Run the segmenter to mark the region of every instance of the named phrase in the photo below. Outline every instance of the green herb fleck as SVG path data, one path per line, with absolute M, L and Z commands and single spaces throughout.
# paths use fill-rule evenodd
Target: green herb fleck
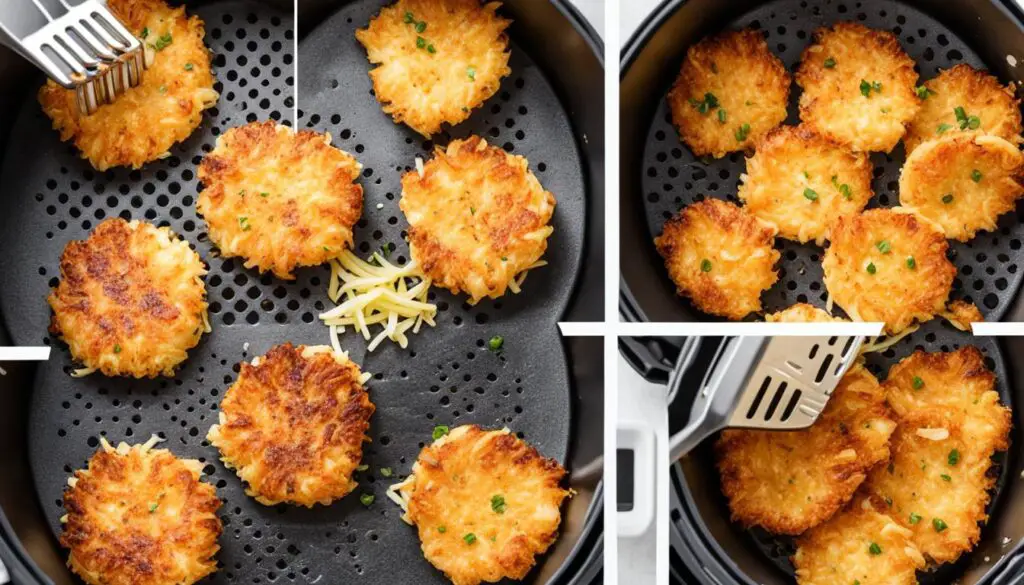
M 506 504 L 505 500 L 503 496 L 499 494 L 494 494 L 491 498 L 490 502 L 492 511 L 498 514 L 503 514 L 506 509 Z
M 891 252 L 891 243 L 887 240 L 882 240 L 876 243 L 876 247 L 879 251 L 879 252 L 883 254 L 887 254 Z
M 404 15 L 404 21 L 406 24 L 410 24 L 414 22 L 415 22 L 414 16 L 412 12 L 407 11 Z
M 942 199 L 941 199 L 944 204 L 949 204 L 952 202 L 954 198 L 952 193 L 948 193 L 944 195 L 943 195 Z
M 415 24 L 415 31 L 418 33 L 422 33 L 426 30 L 427 26 L 428 25 L 424 22 L 422 21 Z
M 983 175 L 979 170 L 975 169 L 971 171 L 971 178 L 975 183 L 979 183 L 982 179 Z
M 912 270 L 916 269 L 916 261 L 914 257 L 909 255 L 906 259 L 906 264 L 908 268 Z
M 113 352 L 116 354 L 117 354 L 121 353 L 122 349 L 120 345 L 119 344 L 115 344 L 113 348 Z
M 703 100 L 697 100 L 693 98 L 688 99 L 691 106 L 698 110 L 699 113 L 706 114 L 719 106 L 719 102 L 716 96 L 709 92 L 704 95 Z
M 269 192 L 260 192 L 259 194 L 260 196 L 265 198 L 269 196 Z
M 148 509 L 151 514 L 155 512 L 160 504 L 158 502 L 154 502 L 150 504 Z
M 874 556 L 880 555 L 882 552 L 881 548 L 876 542 L 871 542 L 868 548 L 870 554 Z
M 392 469 L 389 467 L 384 467 L 379 470 L 381 476 L 387 478 L 392 477 L 393 473 Z
M 710 260 L 705 258 L 701 262 L 700 267 L 701 271 L 706 273 L 712 271 L 712 264 Z
M 248 218 L 243 216 L 238 218 L 239 225 L 242 231 L 250 231 L 251 227 L 248 222 Z
M 191 63 L 186 63 L 185 67 L 184 65 L 184 70 L 187 71 L 192 71 L 194 67 L 195 66 Z
M 490 351 L 495 352 L 500 351 L 503 347 L 504 341 L 504 337 L 496 335 L 491 338 L 488 342 L 488 347 Z
M 942 480 L 947 482 L 951 482 L 951 476 L 947 474 L 941 474 L 940 476 Z
M 919 86 L 914 89 L 918 97 L 923 100 L 927 99 L 931 95 L 936 95 L 936 92 L 924 86 Z
M 872 275 L 876 274 L 877 270 L 876 266 L 872 263 L 869 262 L 869 263 L 866 268 L 867 272 Z
M 474 80 L 475 81 L 476 70 L 474 66 L 471 66 L 467 67 L 467 75 L 470 80 Z
M 937 130 L 937 134 L 942 134 L 951 129 L 953 127 L 949 124 L 943 123 L 938 126 Z
M 150 32 L 147 26 L 141 32 L 140 36 L 142 39 L 146 39 L 149 35 Z
M 471 533 L 466 533 L 468 534 L 464 535 L 463 540 L 467 543 L 465 544 L 471 545 L 477 541 L 477 538 L 475 534 Z
M 442 525 L 437 527 L 437 531 L 442 534 L 446 532 L 446 527 Z
M 960 452 L 956 449 L 952 449 L 948 455 L 947 459 L 949 466 L 956 466 L 960 459 Z
M 748 136 L 750 131 L 750 127 L 749 123 L 744 123 L 737 129 L 735 133 L 735 137 L 738 142 L 742 142 L 746 140 Z
M 835 67 L 836 63 L 835 59 L 834 58 L 830 56 L 830 57 L 826 58 L 824 62 L 823 61 L 823 66 L 828 69 L 831 69 Z
M 909 520 L 910 524 L 915 525 L 920 522 L 920 521 L 922 517 L 915 513 L 913 512 L 909 514 Z
M 912 380 L 912 385 L 914 390 L 918 390 L 922 388 L 924 384 L 923 379 L 918 376 L 914 376 Z
M 881 89 L 881 84 L 877 82 L 870 83 L 867 81 L 862 79 L 859 86 L 860 94 L 867 98 L 870 97 L 871 91 L 874 90 L 879 93 Z
M 432 437 L 435 441 L 445 436 L 449 433 L 449 427 L 445 425 L 439 425 L 434 427 L 432 434 Z
M 417 36 L 416 41 L 416 47 L 420 49 L 425 49 L 427 44 L 426 40 L 422 37 L 421 36 Z
M 436 50 L 433 44 L 428 44 L 427 49 L 426 49 L 428 53 L 432 54 L 436 53 Z
M 161 51 L 171 44 L 172 44 L 173 40 L 171 33 L 166 33 L 158 38 L 156 42 L 151 46 L 157 51 Z
M 356 467 L 356 471 L 365 471 L 370 468 L 370 466 L 364 463 L 361 465 L 357 465 Z
M 948 526 L 942 519 L 938 518 L 933 518 L 932 523 L 934 529 L 938 532 L 942 532 L 948 528 Z
M 809 188 L 805 188 L 803 195 L 805 198 L 811 201 L 815 201 L 819 198 L 817 192 Z
M 361 495 L 359 499 L 362 504 L 367 507 L 371 505 L 375 499 L 375 495 L 366 493 Z
M 718 119 L 720 123 L 725 124 L 727 120 L 727 114 L 725 110 L 720 108 L 719 108 L 717 113 Z

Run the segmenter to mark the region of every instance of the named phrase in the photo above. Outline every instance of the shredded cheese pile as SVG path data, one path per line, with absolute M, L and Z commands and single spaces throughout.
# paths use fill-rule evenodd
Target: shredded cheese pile
M 422 275 L 415 260 L 400 267 L 390 263 L 380 253 L 374 253 L 368 262 L 358 257 L 348 249 L 330 263 L 331 271 L 327 295 L 339 306 L 318 316 L 330 328 L 331 344 L 335 350 L 341 352 L 338 336 L 348 325 L 359 331 L 368 342 L 368 351 L 373 351 L 387 338 L 404 348 L 408 345 L 407 332 L 418 333 L 423 322 L 434 327 L 437 306 L 427 301 L 431 281 Z M 368 327 L 375 324 L 382 325 L 382 330 L 374 336 Z

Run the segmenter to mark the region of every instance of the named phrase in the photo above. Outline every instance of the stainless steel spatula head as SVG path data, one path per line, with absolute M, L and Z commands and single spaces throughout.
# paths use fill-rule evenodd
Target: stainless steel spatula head
M 826 337 L 735 337 L 723 341 L 696 396 L 688 425 L 671 440 L 671 453 L 673 460 L 687 453 L 704 439 L 713 433 L 728 427 L 783 431 L 808 428 L 817 420 L 839 382 L 858 357 L 864 338 L 852 336 Z M 671 393 L 682 383 L 682 376 L 674 376 L 669 382 Z
M 127 89 L 140 84 L 146 64 L 142 43 L 112 14 L 102 0 L 4 0 L 0 5 L 0 41 L 25 57 L 58 83 L 66 88 L 75 90 L 79 108 L 85 115 L 94 112 L 100 105 L 111 102 Z

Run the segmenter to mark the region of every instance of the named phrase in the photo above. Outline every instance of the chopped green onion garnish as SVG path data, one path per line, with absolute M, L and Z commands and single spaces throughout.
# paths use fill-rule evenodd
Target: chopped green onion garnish
M 391 468 L 389 467 L 384 467 L 379 469 L 381 476 L 387 478 L 392 477 L 393 473 Z
M 876 243 L 876 248 L 883 254 L 888 254 L 891 250 L 891 243 L 887 240 L 882 240 Z
M 499 514 L 503 514 L 506 509 L 506 504 L 505 500 L 503 496 L 499 494 L 494 494 L 491 498 L 490 502 L 492 511 Z
M 356 467 L 356 471 L 365 471 L 370 467 L 366 464 L 362 464 Z
M 146 39 L 149 35 L 150 32 L 147 26 L 142 30 L 140 35 L 142 39 Z
M 435 441 L 443 437 L 449 433 L 449 427 L 445 425 L 439 425 L 434 427 L 432 434 L 432 437 Z
M 912 385 L 914 390 L 918 390 L 922 388 L 924 384 L 923 379 L 918 376 L 914 376 L 912 380 Z
M 870 554 L 876 556 L 882 554 L 882 549 L 876 542 L 871 542 L 868 549 Z
M 466 533 L 468 534 L 464 535 L 463 539 L 466 543 L 471 545 L 472 544 L 476 542 L 477 538 L 475 534 L 471 533 Z
M 437 527 L 437 531 L 442 534 L 446 532 L 446 527 L 442 525 Z
M 937 134 L 942 134 L 951 129 L 953 127 L 949 124 L 943 123 L 938 126 L 937 130 Z
M 425 39 L 423 37 L 417 36 L 416 41 L 416 47 L 420 49 L 424 49 L 425 48 L 427 43 Z
M 951 476 L 947 474 L 941 474 L 940 476 L 944 481 L 949 482 L 952 480 Z
M 361 503 L 365 506 L 370 506 L 374 501 L 376 497 L 372 494 L 362 494 L 359 499 Z
M 823 64 L 825 68 L 831 69 L 835 67 L 836 63 L 835 59 L 834 58 L 830 56 L 830 57 L 826 58 Z
M 414 16 L 412 12 L 406 11 L 404 17 L 404 22 L 408 24 L 413 23 L 415 19 L 414 20 Z
M 979 183 L 982 179 L 983 175 L 979 170 L 975 169 L 971 171 L 971 178 L 975 183 Z
M 876 267 L 873 263 L 869 263 L 866 268 L 866 271 L 870 274 L 874 275 L 877 271 Z
M 727 119 L 727 114 L 725 110 L 720 108 L 717 115 L 718 117 L 719 122 L 723 124 L 726 123 Z
M 148 509 L 150 513 L 154 513 L 160 504 L 157 502 L 155 502 L 150 504 Z
M 113 350 L 115 354 L 119 354 L 122 350 L 121 346 L 119 344 L 115 344 L 113 348 Z
M 914 525 L 918 523 L 921 519 L 921 516 L 913 512 L 909 514 L 909 520 L 910 524 Z
M 700 267 L 701 271 L 706 273 L 712 271 L 712 262 L 708 259 L 702 259 Z
M 243 216 L 238 218 L 239 225 L 242 231 L 248 231 L 252 228 L 248 223 L 248 218 Z
M 952 202 L 954 198 L 952 194 L 953 193 L 947 193 L 942 197 L 942 201 L 944 204 L 948 204 Z
M 919 86 L 914 89 L 918 97 L 923 100 L 928 98 L 929 95 L 935 95 L 936 93 L 935 91 L 928 88 L 924 86 Z
M 502 349 L 504 341 L 504 337 L 495 335 L 488 342 L 488 348 L 492 351 L 498 351 Z
M 750 131 L 750 127 L 749 123 L 744 123 L 737 129 L 735 133 L 735 137 L 738 142 L 742 142 L 746 140 L 748 136 Z
M 916 268 L 916 261 L 914 257 L 909 255 L 906 259 L 906 264 L 908 268 L 912 270 Z
M 192 71 L 194 67 L 192 63 L 187 63 L 184 67 L 185 71 Z
M 933 518 L 932 522 L 934 529 L 938 532 L 942 532 L 948 528 L 947 524 L 941 519 L 937 518 Z
M 164 49 L 171 44 L 172 44 L 173 40 L 171 33 L 167 33 L 160 36 L 157 40 L 153 45 L 153 47 L 156 51 L 160 51 Z
M 415 31 L 418 33 L 422 33 L 426 30 L 427 26 L 428 25 L 424 22 L 422 21 L 415 24 Z
M 949 465 L 953 466 L 957 465 L 960 459 L 960 452 L 956 449 L 952 449 L 948 455 L 947 460 Z
M 476 70 L 474 66 L 471 66 L 467 67 L 467 75 L 470 80 L 475 80 L 475 78 Z
M 805 188 L 803 195 L 805 198 L 811 201 L 815 201 L 819 198 L 817 192 L 809 188 Z

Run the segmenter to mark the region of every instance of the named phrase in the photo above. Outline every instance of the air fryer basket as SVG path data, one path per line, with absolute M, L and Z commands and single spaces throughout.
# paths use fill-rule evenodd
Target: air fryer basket
M 243 494 L 241 483 L 204 439 L 224 390 L 236 377 L 238 364 L 281 342 L 326 343 L 328 333 L 315 316 L 326 307 L 327 268 L 302 269 L 293 283 L 245 270 L 237 260 L 217 258 L 193 207 L 197 186 L 193 169 L 222 130 L 251 121 L 269 118 L 292 124 L 294 45 L 290 3 L 272 7 L 245 1 L 190 5 L 207 23 L 207 43 L 213 50 L 221 100 L 190 139 L 172 149 L 172 156 L 133 172 L 121 168 L 98 174 L 68 145 L 59 144 L 31 95 L 41 80 L 30 72 L 9 85 L 27 88 L 4 155 L 0 233 L 9 277 L 0 294 L 3 321 L 15 344 L 53 344 L 52 360 L 30 371 L 19 367 L 20 391 L 3 393 L 11 424 L 0 428 L 12 449 L 3 453 L 0 503 L 12 526 L 0 514 L 0 558 L 28 583 L 73 582 L 56 542 L 64 479 L 92 454 L 101 431 L 112 441 L 140 442 L 156 432 L 176 454 L 202 460 L 223 501 L 220 569 L 210 582 L 334 581 L 447 583 L 422 557 L 415 531 L 399 520 L 400 510 L 384 497 L 386 486 L 407 473 L 435 424 L 508 426 L 573 471 L 600 455 L 603 401 L 600 365 L 572 357 L 597 352 L 592 340 L 561 341 L 554 323 L 567 315 L 585 319 L 601 313 L 600 271 L 590 271 L 579 286 L 580 264 L 590 265 L 603 245 L 600 218 L 603 193 L 594 175 L 602 169 L 589 136 L 601 137 L 601 104 L 579 107 L 604 81 L 595 37 L 576 13 L 557 2 L 540 31 L 572 40 L 547 49 L 538 59 L 578 65 L 585 83 L 550 86 L 532 61 L 534 44 L 518 55 L 504 90 L 484 107 L 511 110 L 495 120 L 504 141 L 522 140 L 505 123 L 524 104 L 558 136 L 550 141 L 563 149 L 534 159 L 544 163 L 560 203 L 555 222 L 560 246 L 549 248 L 551 266 L 532 272 L 521 295 L 468 306 L 462 298 L 437 290 L 438 326 L 413 337 L 407 350 L 386 344 L 370 355 L 352 331 L 341 338 L 353 359 L 374 375 L 368 386 L 376 406 L 357 493 L 330 506 L 308 510 L 290 506 L 264 507 Z M 167 225 L 195 245 L 211 270 L 206 279 L 213 327 L 173 379 L 138 381 L 91 376 L 72 380 L 66 346 L 47 336 L 46 290 L 56 282 L 58 257 L 66 241 L 83 238 L 101 219 L 118 215 Z M 409 129 L 394 125 L 364 88 L 358 97 L 342 92 L 369 84 L 364 51 L 357 45 L 361 67 L 345 71 L 334 94 L 323 94 L 316 61 L 343 58 L 316 46 L 316 33 L 300 39 L 299 61 L 308 60 L 297 76 L 303 101 L 298 126 L 331 131 L 335 143 L 363 162 L 364 216 L 356 232 L 357 250 L 364 253 L 389 241 L 400 247 L 393 256 L 404 261 L 398 178 L 428 146 Z M 583 483 L 566 509 L 561 538 L 530 577 L 543 582 L 587 582 L 601 566 L 601 486 Z M 350 35 L 383 1 L 346 3 L 320 26 L 320 38 Z M 536 33 L 524 19 L 511 34 L 514 45 Z M 506 337 L 502 353 L 488 352 L 485 341 L 495 334 Z M 374 493 L 376 502 L 365 508 L 356 495 Z M 522 2 L 503 8 L 519 21 Z M 549 128 L 537 127 L 532 139 L 539 143 Z M 391 467 L 397 478 L 380 477 L 381 467 Z
M 745 167 L 744 154 L 735 152 L 722 159 L 697 159 L 679 139 L 668 113 L 665 97 L 688 47 L 707 35 L 725 29 L 752 27 L 764 31 L 770 48 L 793 71 L 815 28 L 844 20 L 861 22 L 870 27 L 891 30 L 917 64 L 922 81 L 960 62 L 988 69 L 1003 82 L 1024 80 L 1024 73 L 1009 63 L 1008 54 L 1021 59 L 1020 48 L 1024 43 L 1019 12 L 1008 1 L 878 0 L 791 0 L 720 2 L 692 0 L 665 2 L 640 28 L 624 50 L 621 92 L 621 162 L 620 167 L 621 249 L 637 251 L 622 267 L 620 298 L 624 318 L 658 321 L 688 321 L 712 319 L 675 294 L 675 289 L 653 244 L 666 219 L 686 205 L 708 196 L 738 201 L 735 191 Z M 1024 204 L 1000 219 L 998 231 L 982 233 L 969 243 L 950 242 L 950 257 L 958 270 L 951 298 L 975 302 L 987 320 L 1024 320 L 1024 302 L 1017 297 L 1024 264 Z M 778 239 L 781 254 L 779 282 L 763 295 L 765 312 L 775 312 L 800 301 L 823 306 L 827 295 L 822 279 L 822 247 Z M 874 196 L 868 208 L 898 206 L 898 177 L 905 155 L 901 144 L 889 154 L 872 153 Z M 801 90 L 793 84 L 787 124 L 799 123 L 796 105 Z
M 760 529 L 745 530 L 730 521 L 729 509 L 722 493 L 713 453 L 713 440 L 708 440 L 694 453 L 673 464 L 670 476 L 670 561 L 674 582 L 685 583 L 710 581 L 724 585 L 771 585 L 793 583 L 793 568 L 788 559 L 794 551 L 792 538 L 773 536 Z M 1024 414 L 1020 410 L 1024 395 L 1019 364 L 1006 356 L 1018 356 L 1024 349 L 1024 338 L 977 338 L 949 328 L 937 334 L 911 335 L 881 354 L 868 354 L 868 368 L 883 380 L 891 366 L 917 349 L 928 351 L 950 351 L 965 345 L 975 345 L 984 353 L 987 364 L 997 375 L 997 389 L 1003 403 L 1015 408 L 1010 450 L 996 457 L 997 482 L 988 512 L 990 516 L 977 547 L 954 564 L 946 565 L 931 573 L 919 573 L 920 582 L 929 585 L 943 585 L 955 582 L 964 585 L 989 584 L 1005 585 L 1024 582 L 1024 513 L 1024 485 L 1020 479 L 1024 463 L 1020 454 L 1021 430 L 1024 426 Z M 669 407 L 670 433 L 679 432 L 688 418 L 693 395 L 713 357 L 719 338 L 705 338 L 693 365 L 686 375 L 680 394 Z M 648 361 L 653 361 L 649 354 L 643 354 Z

